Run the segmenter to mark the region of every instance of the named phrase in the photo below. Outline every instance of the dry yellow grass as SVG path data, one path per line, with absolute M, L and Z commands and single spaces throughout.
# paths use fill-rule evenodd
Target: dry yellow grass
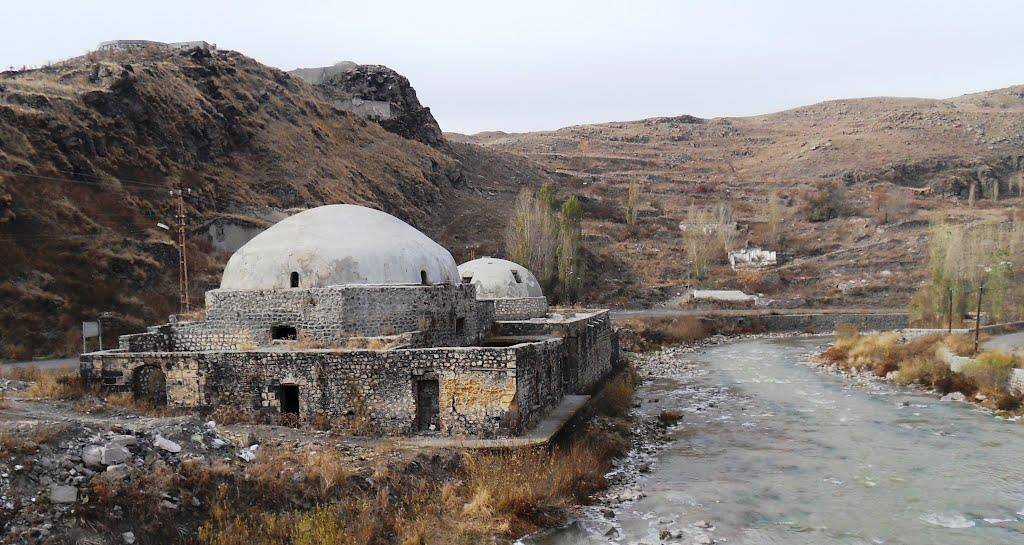
M 27 396 L 46 399 L 65 400 L 77 399 L 86 393 L 87 388 L 81 376 L 77 371 L 57 370 L 40 372 L 36 379 L 26 391 Z
M 473 545 L 505 540 L 562 520 L 565 507 L 581 501 L 604 484 L 604 476 L 610 467 L 610 458 L 628 448 L 628 427 L 616 428 L 601 419 L 619 419 L 629 411 L 633 380 L 631 374 L 612 382 L 616 385 L 596 394 L 606 399 L 591 409 L 597 413 L 595 423 L 564 447 L 493 452 L 463 451 L 444 471 L 421 459 L 410 472 L 401 452 L 384 442 L 374 450 L 373 490 L 369 492 L 353 485 L 348 478 L 352 470 L 341 453 L 327 449 L 304 453 L 288 449 L 262 450 L 257 461 L 246 467 L 242 489 L 221 484 L 216 490 L 209 516 L 198 530 L 198 542 L 208 545 L 348 544 L 445 545 Z M 264 502 L 282 497 L 282 491 L 288 491 L 287 507 L 268 508 Z M 210 478 L 188 477 L 210 490 Z M 616 430 L 622 437 L 614 441 L 606 435 Z M 201 471 L 190 469 L 185 474 L 203 475 Z M 302 503 L 310 507 L 295 509 L 293 505 Z

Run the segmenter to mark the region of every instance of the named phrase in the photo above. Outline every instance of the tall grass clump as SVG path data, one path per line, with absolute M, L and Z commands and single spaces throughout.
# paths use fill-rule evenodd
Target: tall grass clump
M 997 397 L 1009 394 L 1009 381 L 1013 368 L 1020 365 L 1020 361 L 1013 356 L 1002 352 L 984 352 L 965 365 L 960 372 L 974 382 L 981 393 L 991 397 Z

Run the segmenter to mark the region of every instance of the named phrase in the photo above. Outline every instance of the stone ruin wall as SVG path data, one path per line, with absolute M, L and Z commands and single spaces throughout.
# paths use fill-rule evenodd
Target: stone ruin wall
M 415 338 L 419 346 L 463 346 L 480 342 L 489 331 L 494 319 L 493 304 L 475 301 L 475 288 L 469 285 L 438 284 L 426 286 L 350 286 L 261 290 L 211 290 L 206 293 L 206 316 L 205 320 L 177 322 L 149 328 L 147 333 L 123 336 L 121 348 L 131 352 L 169 351 L 242 350 L 270 344 L 272 328 L 276 326 L 294 326 L 299 337 L 325 347 L 341 345 L 350 337 L 380 337 L 412 332 L 421 332 Z
M 110 389 L 130 390 L 136 370 L 146 366 L 159 367 L 165 374 L 169 405 L 192 407 L 233 406 L 251 410 L 280 411 L 280 384 L 293 384 L 299 387 L 300 416 L 307 421 L 319 414 L 330 419 L 368 419 L 375 431 L 385 434 L 411 434 L 416 412 L 414 393 L 417 379 L 437 379 L 439 386 L 440 434 L 455 436 L 469 435 L 483 438 L 514 435 L 532 425 L 561 401 L 563 395 L 561 365 L 565 358 L 564 344 L 556 338 L 506 347 L 485 347 L 339 351 L 315 350 L 285 352 L 257 351 L 128 353 L 112 351 L 82 355 L 82 372 L 87 381 L 100 382 Z
M 523 320 L 538 317 L 544 317 L 548 309 L 548 303 L 546 297 L 539 297 L 509 298 L 490 299 L 494 303 L 495 320 Z
M 496 334 L 503 336 L 529 336 L 550 335 L 562 338 L 567 355 L 566 370 L 566 394 L 582 394 L 592 392 L 596 387 L 612 370 L 617 361 L 618 343 L 607 309 L 601 311 L 581 313 L 581 317 L 559 321 L 500 321 L 495 323 Z

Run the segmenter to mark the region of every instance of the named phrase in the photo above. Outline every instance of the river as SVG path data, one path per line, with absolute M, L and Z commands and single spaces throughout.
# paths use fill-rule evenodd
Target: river
M 678 357 L 694 360 L 669 376 L 651 379 L 638 392 L 639 410 L 652 416 L 666 409 L 681 411 L 685 417 L 668 432 L 667 441 L 640 465 L 651 467 L 608 492 L 616 501 L 579 510 L 569 525 L 524 539 L 530 545 L 701 543 L 762 544 L 1024 544 L 1024 424 L 999 419 L 969 404 L 938 400 L 937 396 L 912 391 L 875 381 L 857 381 L 825 372 L 807 362 L 829 339 L 825 337 L 741 340 Z

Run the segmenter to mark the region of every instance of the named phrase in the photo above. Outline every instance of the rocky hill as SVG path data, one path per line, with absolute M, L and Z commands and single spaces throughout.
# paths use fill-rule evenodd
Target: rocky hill
M 533 185 L 551 179 L 550 174 L 520 157 L 465 144 L 448 145 L 429 136 L 440 131 L 405 79 L 379 66 L 346 78 L 363 80 L 362 91 L 376 94 L 374 83 L 401 84 L 396 96 L 373 94 L 375 98 L 398 101 L 422 122 L 387 127 L 334 105 L 322 88 L 232 51 L 148 49 L 90 54 L 59 65 L 0 74 L 0 255 L 0 360 L 73 353 L 80 348 L 79 322 L 105 313 L 107 343 L 118 333 L 162 320 L 177 308 L 177 252 L 172 233 L 157 224 L 176 225 L 171 189 L 179 186 L 192 191 L 186 197 L 194 301 L 216 284 L 229 251 L 292 209 L 342 201 L 375 206 L 400 217 L 438 238 L 461 259 L 498 251 L 505 211 L 521 184 Z M 477 221 L 480 215 L 503 218 L 499 221 Z
M 949 214 L 961 221 L 1006 218 L 1019 203 L 1024 176 L 1024 85 L 945 100 L 878 98 L 832 101 L 756 117 L 703 119 L 687 115 L 572 127 L 543 132 L 514 134 L 500 132 L 447 136 L 452 140 L 475 143 L 527 157 L 581 181 L 580 188 L 591 204 L 584 230 L 599 261 L 620 271 L 610 274 L 602 297 L 612 304 L 637 305 L 669 300 L 692 286 L 737 287 L 764 294 L 780 306 L 904 306 L 923 279 L 926 267 L 925 236 L 929 218 Z M 737 274 L 724 265 L 724 252 L 715 255 L 716 270 L 704 280 L 691 278 L 691 258 L 685 250 L 679 223 L 687 221 L 691 210 L 708 211 L 724 202 L 740 230 L 732 246 L 750 243 L 784 251 L 789 262 L 764 274 Z M 840 186 L 849 200 L 848 212 L 828 221 L 809 221 L 805 209 L 811 196 L 823 182 Z M 769 196 L 775 194 L 782 204 L 783 240 L 765 234 Z M 631 182 L 641 188 L 641 218 L 634 227 L 624 224 L 624 205 Z M 880 211 L 879 192 L 884 192 L 890 214 Z M 971 186 L 980 205 L 968 209 Z
M 405 138 L 416 140 L 434 147 L 444 147 L 446 143 L 439 125 L 428 109 L 420 103 L 415 91 L 408 79 L 386 66 L 374 65 L 358 65 L 345 61 L 330 67 L 294 70 L 289 73 L 311 82 L 325 99 L 339 108 L 359 114 L 378 123 L 386 129 Z

